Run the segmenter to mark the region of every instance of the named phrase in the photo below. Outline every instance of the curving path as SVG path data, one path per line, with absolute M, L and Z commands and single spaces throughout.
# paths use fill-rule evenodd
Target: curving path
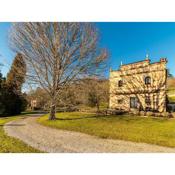
M 96 152 L 94 153 L 111 152 L 119 152 L 117 153 L 126 152 L 154 152 L 175 152 L 175 148 L 171 148 L 154 145 L 143 143 L 138 143 L 127 141 L 107 139 L 104 139 L 77 132 L 68 131 L 55 129 L 40 125 L 36 121 L 38 115 L 32 115 L 18 120 L 12 121 L 8 123 L 4 126 L 5 131 L 8 135 L 19 139 L 23 141 L 33 147 L 42 151 L 47 152 L 51 152 L 51 153 L 55 152 L 60 153 L 65 152 L 74 153 L 78 152 L 79 153 L 89 153 Z

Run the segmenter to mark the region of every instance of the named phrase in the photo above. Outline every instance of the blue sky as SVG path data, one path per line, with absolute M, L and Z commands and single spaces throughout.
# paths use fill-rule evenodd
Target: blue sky
M 15 55 L 14 54 L 11 50 L 8 43 L 8 32 L 10 28 L 11 23 L 4 23 L 0 22 L 0 63 L 2 63 L 5 65 L 2 67 L 0 67 L 0 69 L 4 76 L 5 74 L 6 76 L 6 72 L 7 73 L 11 63 L 12 63 L 12 61 Z
M 175 23 L 125 23 L 127 22 L 121 23 L 109 23 L 103 22 L 105 23 L 96 23 L 96 25 L 99 29 L 100 35 L 100 45 L 107 48 L 109 51 L 110 55 L 109 59 L 112 69 L 117 69 L 122 61 L 123 64 L 125 64 L 145 59 L 146 54 L 148 54 L 152 62 L 157 61 L 162 57 L 167 57 L 168 61 L 168 65 L 167 66 L 172 74 L 175 75 Z M 14 53 L 10 50 L 7 37 L 8 35 L 8 31 L 10 27 L 11 23 L 0 23 L 0 61 L 1 63 L 7 60 L 4 66 L 0 68 L 4 76 L 8 71 L 7 63 L 10 65 L 14 57 Z

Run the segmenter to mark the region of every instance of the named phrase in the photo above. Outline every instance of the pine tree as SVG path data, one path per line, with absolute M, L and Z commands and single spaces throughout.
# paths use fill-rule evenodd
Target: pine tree
M 4 113 L 5 111 L 5 106 L 3 102 L 4 98 L 4 91 L 5 79 L 0 71 L 0 115 Z
M 8 74 L 7 75 L 7 79 L 2 78 L 2 74 L 0 74 L 0 115 L 3 116 L 8 116 L 20 114 L 24 109 L 24 108 L 26 105 L 26 100 L 23 93 L 21 91 L 23 83 L 25 82 L 26 66 L 21 54 L 17 54 L 13 62 L 10 70 Z
M 14 91 L 18 92 L 19 93 L 21 92 L 22 86 L 25 81 L 26 69 L 26 65 L 21 54 L 19 53 L 18 53 L 15 58 L 13 62 L 10 70 L 8 74 L 7 75 L 7 83 L 8 87 L 12 87 Z

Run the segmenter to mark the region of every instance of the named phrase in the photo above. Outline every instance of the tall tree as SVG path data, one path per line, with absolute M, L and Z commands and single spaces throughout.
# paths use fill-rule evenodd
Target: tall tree
M 51 23 L 44 22 L 46 23 L 14 23 L 11 30 L 10 35 L 10 39 L 12 48 L 17 52 L 22 54 L 27 64 L 27 76 L 30 83 L 38 84 L 49 94 L 51 102 L 50 109 L 50 115 L 49 119 L 55 119 L 56 105 L 57 98 L 59 98 L 60 92 L 64 87 L 70 84 L 74 81 L 93 75 L 99 76 L 102 72 L 105 66 L 105 62 L 107 59 L 107 54 L 106 49 L 99 48 L 98 41 L 98 32 L 94 25 L 90 23 L 57 23 L 49 22 Z
M 3 78 L 1 73 L 0 76 L 0 115 L 2 116 L 6 116 L 20 114 L 21 111 L 23 111 L 26 105 L 26 100 L 23 93 L 21 92 L 22 84 L 23 84 L 25 80 L 26 68 L 25 63 L 23 59 L 21 54 L 17 54 L 13 62 L 9 72 L 7 75 L 7 79 Z
M 7 80 L 6 82 L 8 86 L 13 88 L 14 91 L 16 91 L 16 93 L 20 93 L 21 91 L 22 86 L 25 81 L 26 71 L 26 65 L 23 58 L 21 54 L 18 53 L 14 59 L 13 63 L 12 64 L 11 68 L 8 74 L 7 75 Z
M 0 115 L 4 113 L 5 109 L 4 100 L 4 89 L 5 79 L 0 71 Z
M 45 91 L 45 90 L 38 87 L 39 88 L 37 88 L 34 90 L 29 91 L 27 95 L 27 98 L 29 106 L 32 107 L 31 104 L 32 101 L 35 100 L 36 100 L 36 108 L 44 110 L 45 109 L 47 109 L 48 111 L 49 97 L 48 95 Z
M 5 110 L 3 110 L 2 116 L 7 116 L 16 115 L 21 113 L 22 110 L 23 112 L 25 108 L 27 104 L 26 105 L 26 100 L 23 94 L 22 93 L 20 94 L 13 91 L 15 90 L 11 87 L 10 87 L 6 84 L 4 84 L 2 94 L 2 101 L 5 108 Z

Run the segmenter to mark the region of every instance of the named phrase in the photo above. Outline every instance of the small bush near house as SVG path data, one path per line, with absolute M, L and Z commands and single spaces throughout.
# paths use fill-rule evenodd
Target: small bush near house
M 140 111 L 139 115 L 140 113 L 140 116 L 145 116 L 145 111 Z
M 147 113 L 146 111 L 146 116 L 153 116 L 154 113 L 150 111 L 148 111 Z

